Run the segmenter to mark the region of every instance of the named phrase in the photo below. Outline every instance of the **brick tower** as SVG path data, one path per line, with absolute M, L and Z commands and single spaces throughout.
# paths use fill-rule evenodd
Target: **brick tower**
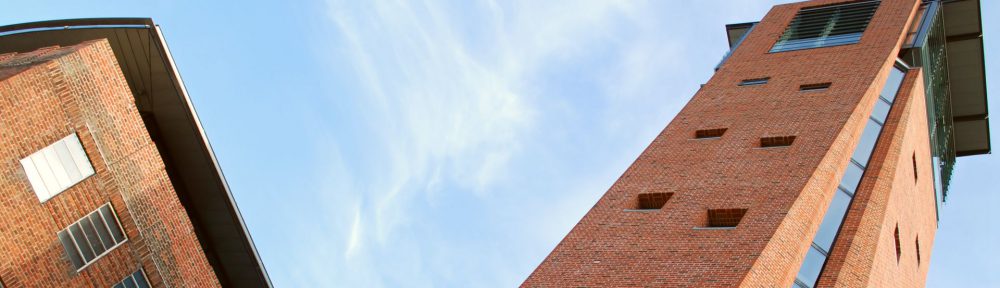
M 861 0 L 818 0 L 776 6 L 759 22 L 726 26 L 732 49 L 710 79 L 521 286 L 530 287 L 922 287 L 926 279 L 940 203 L 944 201 L 955 157 L 990 153 L 979 1 Z
M 222 177 L 157 28 L 149 19 L 83 19 L 30 23 L 0 27 L 0 287 L 270 287 L 267 278 Z

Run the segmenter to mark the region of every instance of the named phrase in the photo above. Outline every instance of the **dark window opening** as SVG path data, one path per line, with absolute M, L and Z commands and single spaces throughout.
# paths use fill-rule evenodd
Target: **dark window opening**
M 917 237 L 915 241 L 916 259 L 917 259 L 918 267 L 921 263 L 921 258 L 919 241 L 919 237 Z
M 652 210 L 661 209 L 672 196 L 673 193 L 642 193 L 638 195 L 636 204 L 635 209 L 642 210 Z
M 895 246 L 897 259 L 897 263 L 900 259 L 901 255 L 901 248 L 898 224 L 895 229 L 894 235 L 895 241 Z
M 727 128 L 720 128 L 716 129 L 711 129 L 697 130 L 695 134 L 695 138 L 698 139 L 714 138 L 718 138 L 722 137 L 725 132 L 727 131 Z
M 762 85 L 768 83 L 770 77 L 763 77 L 765 78 L 746 79 L 741 81 L 739 85 L 740 86 L 749 86 Z
M 918 171 L 915 153 L 914 153 L 912 158 L 913 170 L 914 177 L 915 183 L 918 179 Z
M 764 148 L 773 147 L 780 147 L 791 146 L 797 136 L 778 136 L 776 137 L 766 137 L 760 138 L 760 147 Z
M 735 227 L 738 225 L 748 209 L 710 209 L 708 212 L 708 223 L 707 227 Z
M 859 43 L 862 36 L 879 5 L 880 1 L 870 0 L 850 3 L 804 8 L 797 13 L 770 52 L 780 52 L 843 45 Z
M 808 84 L 800 85 L 800 91 L 820 91 L 829 89 L 832 84 L 833 83 L 827 82 L 826 83 L 822 83 Z

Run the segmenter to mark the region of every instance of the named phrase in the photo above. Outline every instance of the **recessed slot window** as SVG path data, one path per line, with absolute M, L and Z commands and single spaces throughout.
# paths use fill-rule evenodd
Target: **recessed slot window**
M 917 260 L 918 266 L 920 265 L 921 261 L 920 245 L 919 241 L 919 237 L 917 237 L 915 241 L 916 258 Z
M 791 146 L 797 136 L 778 136 L 776 137 L 766 137 L 760 138 L 760 148 L 778 147 L 782 147 Z
M 912 157 L 913 172 L 915 183 L 918 179 L 918 171 L 915 153 L 915 151 Z
M 771 53 L 852 44 L 860 42 L 862 35 L 876 11 L 881 1 L 870 0 L 843 4 L 806 8 L 801 9 L 795 16 L 778 41 L 771 49 Z
M 151 286 L 147 280 L 143 270 L 140 269 L 126 277 L 121 281 L 112 286 L 114 288 L 150 288 Z
M 763 78 L 745 79 L 740 82 L 739 86 L 749 86 L 762 85 L 768 83 L 768 82 L 770 78 L 769 77 L 765 77 Z
M 665 204 L 672 196 L 672 193 L 642 193 L 638 195 L 636 204 L 635 209 L 640 210 L 652 210 L 661 209 Z
M 800 91 L 821 91 L 829 89 L 832 84 L 831 82 L 827 82 L 825 83 L 820 83 L 808 84 L 800 85 Z
M 736 227 L 740 222 L 748 209 L 710 209 L 708 212 L 708 220 L 707 227 L 718 228 L 727 228 Z
M 44 202 L 86 178 L 94 174 L 94 170 L 79 139 L 76 134 L 72 134 L 20 160 L 20 162 L 33 189 L 40 202 Z
M 895 250 L 897 259 L 897 263 L 900 259 L 901 255 L 901 248 L 899 232 L 898 224 L 895 229 L 894 236 L 895 246 Z
M 106 204 L 89 214 L 58 233 L 58 237 L 70 261 L 77 270 L 81 269 L 115 248 L 127 239 L 121 229 L 118 220 L 110 204 Z
M 697 130 L 695 133 L 695 138 L 698 139 L 704 139 L 719 138 L 723 136 L 723 135 L 727 130 L 727 128 L 720 128 L 716 129 L 711 129 Z

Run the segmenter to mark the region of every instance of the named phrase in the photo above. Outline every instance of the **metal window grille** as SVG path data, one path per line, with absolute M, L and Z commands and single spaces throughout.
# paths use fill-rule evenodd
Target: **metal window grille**
M 780 52 L 843 45 L 859 43 L 862 35 L 882 1 L 861 1 L 844 4 L 801 9 L 793 19 L 777 43 L 772 48 L 771 52 Z
M 92 263 L 118 246 L 125 241 L 126 237 L 122 230 L 119 222 L 109 203 L 103 206 L 77 221 L 58 233 L 58 237 L 67 255 L 68 259 L 78 271 L 87 265 Z

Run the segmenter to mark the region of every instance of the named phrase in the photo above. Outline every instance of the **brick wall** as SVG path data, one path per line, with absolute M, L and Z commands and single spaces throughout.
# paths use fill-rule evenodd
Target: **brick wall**
M 725 63 L 530 276 L 522 287 L 617 286 L 718 287 L 790 287 L 829 204 L 897 54 L 903 37 L 919 0 L 884 0 L 859 44 L 768 54 L 800 7 L 849 2 L 842 0 L 823 0 L 775 6 Z M 706 224 L 708 209 L 748 209 L 736 229 L 693 229 Z M 624 210 L 636 201 L 638 193 L 674 193 L 663 209 L 643 212 Z M 791 147 L 758 148 L 762 137 L 797 136 Z M 695 139 L 695 130 L 728 128 L 720 139 Z M 831 88 L 821 91 L 799 92 L 799 85 L 832 82 Z M 903 246 L 912 247 L 915 228 L 927 226 L 922 222 L 904 230 Z M 737 86 L 741 80 L 770 77 L 768 84 L 753 86 Z M 925 128 L 912 128 L 914 140 L 927 132 Z M 931 232 L 923 231 L 928 239 L 922 251 L 930 251 Z M 849 258 L 846 262 L 874 260 Z M 875 219 L 883 226 L 890 220 Z M 663 97 L 684 97 L 667 94 Z
M 0 65 L 26 61 L 23 65 L 0 69 L 0 172 L 0 252 L 0 277 L 8 287 L 109 287 L 140 267 L 144 269 L 154 287 L 215 287 L 219 284 L 194 234 L 192 226 L 165 172 L 162 161 L 142 122 L 129 89 L 107 41 L 96 40 L 69 47 L 54 47 L 28 53 L 0 56 Z M 33 192 L 19 160 L 72 133 L 77 133 L 95 170 L 95 174 L 41 204 Z M 108 201 L 112 204 L 128 237 L 126 242 L 78 272 L 69 263 L 56 233 Z

